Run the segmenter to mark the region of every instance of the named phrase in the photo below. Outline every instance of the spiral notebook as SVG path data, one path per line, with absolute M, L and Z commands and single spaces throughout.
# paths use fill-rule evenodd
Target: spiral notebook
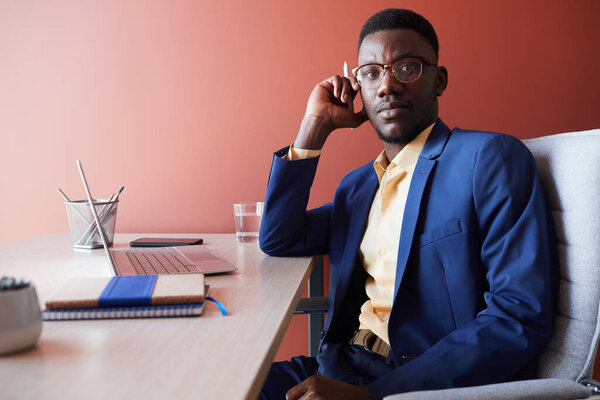
M 47 309 L 42 312 L 42 318 L 47 321 L 66 320 L 114 319 L 150 318 L 189 317 L 200 316 L 204 309 L 204 303 L 199 304 L 168 305 L 158 306 L 122 307 L 90 308 L 68 309 Z
M 42 313 L 42 319 L 49 320 L 102 319 L 172 317 L 200 316 L 203 311 L 208 288 L 204 283 L 204 274 L 196 274 L 101 277 L 70 279 L 54 297 L 46 301 L 46 309 Z

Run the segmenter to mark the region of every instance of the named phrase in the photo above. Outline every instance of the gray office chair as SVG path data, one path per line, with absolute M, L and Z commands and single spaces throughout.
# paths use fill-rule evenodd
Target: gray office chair
M 600 129 L 591 131 L 568 133 L 543 137 L 523 141 L 535 157 L 546 195 L 552 211 L 558 237 L 560 272 L 559 305 L 552 338 L 539 356 L 537 362 L 537 379 L 465 388 L 412 392 L 388 396 L 384 400 L 465 400 L 486 399 L 490 400 L 523 399 L 600 399 L 600 386 L 591 379 L 600 333 Z

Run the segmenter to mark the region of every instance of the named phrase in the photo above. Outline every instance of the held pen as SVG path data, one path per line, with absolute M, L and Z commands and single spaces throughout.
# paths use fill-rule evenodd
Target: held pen
M 348 61 L 344 61 L 343 69 L 344 75 L 344 77 L 349 78 L 349 68 L 347 62 Z M 353 103 L 353 99 L 349 99 L 348 105 L 348 109 L 352 112 L 354 112 Z M 354 128 L 349 128 L 352 130 L 354 130 Z
M 343 69 L 344 75 L 344 77 L 348 78 L 350 77 L 348 64 L 346 63 L 348 62 L 344 61 Z M 348 105 L 348 109 L 353 112 L 354 112 L 352 99 L 349 99 Z

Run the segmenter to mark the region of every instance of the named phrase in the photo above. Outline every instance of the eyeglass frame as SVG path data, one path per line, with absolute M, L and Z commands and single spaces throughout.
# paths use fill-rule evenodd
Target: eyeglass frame
M 388 64 L 370 63 L 362 65 L 352 69 L 352 73 L 356 78 L 358 83 L 362 86 L 362 85 L 358 80 L 357 72 L 360 69 L 367 66 L 376 65 L 382 67 L 383 73 L 379 82 L 377 83 L 379 84 L 385 75 L 386 68 L 389 68 L 393 75 L 395 79 L 402 83 L 409 83 L 417 81 L 422 75 L 423 71 L 423 64 L 425 64 L 437 67 L 437 64 L 426 57 L 420 56 L 404 56 L 399 58 Z M 410 81 L 404 81 L 399 79 L 394 72 L 392 65 L 395 63 L 405 59 L 416 59 L 420 61 L 421 65 L 421 70 L 417 78 Z

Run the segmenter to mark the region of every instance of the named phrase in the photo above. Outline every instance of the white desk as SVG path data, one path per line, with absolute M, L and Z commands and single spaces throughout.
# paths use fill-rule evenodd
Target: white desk
M 258 394 L 314 263 L 311 257 L 279 258 L 266 256 L 255 243 L 237 243 L 233 234 L 187 234 L 170 236 L 202 237 L 206 246 L 239 267 L 235 273 L 207 277 L 211 295 L 228 307 L 231 316 L 223 317 L 214 303 L 207 303 L 203 316 L 196 318 L 69 321 L 44 322 L 41 336 L 35 348 L 15 355 L 0 357 L 0 398 L 7 399 L 254 399 Z M 111 275 L 102 249 L 88 250 L 73 249 L 68 234 L 50 234 L 0 245 L 0 274 L 28 279 L 35 284 L 41 305 L 69 278 Z M 121 234 L 115 237 L 115 247 L 123 247 L 134 238 L 153 235 Z

